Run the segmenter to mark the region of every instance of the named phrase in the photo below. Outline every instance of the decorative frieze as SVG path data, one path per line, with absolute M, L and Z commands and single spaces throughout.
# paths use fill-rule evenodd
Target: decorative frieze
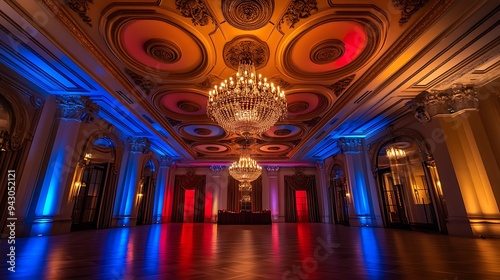
M 211 20 L 212 24 L 215 20 L 207 7 L 205 2 L 202 0 L 191 0 L 187 1 L 183 0 L 176 0 L 176 7 L 180 12 L 182 16 L 192 19 L 192 23 L 196 26 L 198 25 L 203 26 L 207 25 Z
M 57 107 L 57 111 L 56 116 L 61 119 L 68 120 L 72 120 L 81 121 L 87 123 L 91 123 L 99 111 L 99 106 L 91 101 L 88 97 L 84 97 L 67 95 L 63 95 L 56 98 Z
M 89 4 L 94 4 L 93 0 L 64 0 L 65 4 L 69 7 L 75 12 L 76 12 L 83 21 L 90 26 L 92 26 L 92 23 L 90 18 L 87 14 L 87 13 L 89 9 Z
M 285 14 L 282 18 L 278 24 L 278 27 L 281 31 L 281 24 L 286 23 L 289 28 L 294 28 L 296 23 L 297 23 L 302 19 L 309 17 L 313 12 L 318 11 L 317 4 L 317 0 L 293 0 L 289 5 Z
M 147 95 L 149 95 L 152 89 L 156 88 L 156 83 L 148 79 L 143 76 L 136 73 L 128 69 L 125 69 L 125 71 L 139 88 Z
M 128 145 L 130 153 L 140 153 L 145 154 L 149 152 L 150 144 L 150 142 L 148 138 L 144 137 L 140 137 L 136 138 L 130 136 L 127 140 Z
M 350 138 L 342 137 L 337 140 L 337 144 L 339 148 L 343 154 L 356 154 L 360 153 L 363 149 L 363 138 Z
M 399 21 L 399 25 L 402 26 L 409 21 L 409 20 L 414 13 L 415 13 L 425 5 L 428 1 L 429 0 L 392 0 L 394 7 L 399 8 L 401 11 L 401 17 Z
M 343 93 L 354 79 L 355 78 L 355 74 L 353 74 L 349 76 L 336 82 L 333 84 L 327 87 L 330 90 L 337 96 L 335 97 L 339 97 L 341 93 Z
M 429 92 L 428 91 L 424 91 L 419 94 L 413 99 L 406 103 L 405 105 L 414 112 L 414 117 L 419 121 L 423 123 L 429 122 L 434 116 L 451 114 L 468 109 L 477 109 L 479 105 L 479 101 L 477 97 L 477 92 L 472 85 L 465 86 L 461 84 L 454 84 L 452 88 L 441 91 L 434 90 Z

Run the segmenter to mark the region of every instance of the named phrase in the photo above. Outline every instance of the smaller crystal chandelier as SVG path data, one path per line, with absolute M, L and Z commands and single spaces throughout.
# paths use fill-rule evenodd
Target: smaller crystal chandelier
M 236 133 L 246 137 L 251 135 L 265 132 L 279 120 L 281 120 L 286 116 L 287 110 L 287 104 L 284 91 L 270 83 L 260 75 L 256 75 L 254 66 L 251 61 L 243 60 L 240 64 L 234 79 L 231 77 L 227 80 L 221 83 L 219 87 L 215 86 L 209 93 L 207 105 L 207 115 L 227 131 L 231 133 Z
M 250 183 L 255 180 L 261 175 L 262 171 L 262 167 L 258 165 L 256 161 L 250 158 L 249 153 L 247 149 L 243 149 L 243 151 L 238 161 L 233 162 L 229 169 L 229 174 L 235 179 L 240 182 L 239 187 L 241 191 L 251 191 L 252 187 Z

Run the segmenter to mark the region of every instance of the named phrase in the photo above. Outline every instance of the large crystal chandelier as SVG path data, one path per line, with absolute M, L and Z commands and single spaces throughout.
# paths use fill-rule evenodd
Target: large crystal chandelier
M 207 106 L 207 114 L 212 120 L 216 122 L 228 132 L 240 134 L 247 137 L 253 134 L 263 133 L 277 122 L 285 117 L 287 112 L 287 105 L 284 91 L 270 83 L 260 75 L 256 75 L 254 65 L 249 61 L 242 61 L 234 78 L 232 77 L 221 83 L 219 87 L 215 86 L 213 90 L 210 91 Z
M 244 149 L 238 161 L 233 162 L 229 169 L 229 174 L 235 179 L 240 182 L 239 187 L 241 191 L 251 191 L 252 188 L 250 182 L 254 181 L 261 175 L 262 171 L 262 167 L 258 165 L 256 161 L 250 158 L 248 150 Z

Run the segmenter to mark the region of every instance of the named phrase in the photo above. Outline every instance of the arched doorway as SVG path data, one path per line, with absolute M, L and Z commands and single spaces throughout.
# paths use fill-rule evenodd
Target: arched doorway
M 143 170 L 143 175 L 139 186 L 138 197 L 138 208 L 137 225 L 151 224 L 152 222 L 154 201 L 155 185 L 155 174 L 156 168 L 154 163 L 150 159 L 146 164 Z
M 330 215 L 330 223 L 334 223 L 338 224 L 349 225 L 348 198 L 349 193 L 347 189 L 347 183 L 344 169 L 341 165 L 336 163 L 332 167 L 330 175 L 330 185 L 328 191 L 329 195 Z
M 375 158 L 375 167 L 378 184 L 382 210 L 385 225 L 389 227 L 414 229 L 446 232 L 444 220 L 442 193 L 437 172 L 429 164 L 432 160 L 431 156 L 427 151 L 424 141 L 418 138 L 418 133 L 400 133 L 400 136 L 394 134 L 378 142 Z
M 109 198 L 114 196 L 116 189 L 113 185 L 116 184 L 115 179 L 112 173 L 115 156 L 113 141 L 106 137 L 102 137 L 94 141 L 90 148 L 86 151 L 75 172 L 74 181 L 73 185 L 74 189 L 73 193 L 74 205 L 72 215 L 72 222 L 71 231 L 101 228 L 104 223 L 99 223 L 99 220 L 111 215 L 110 208 L 105 206 L 109 203 Z

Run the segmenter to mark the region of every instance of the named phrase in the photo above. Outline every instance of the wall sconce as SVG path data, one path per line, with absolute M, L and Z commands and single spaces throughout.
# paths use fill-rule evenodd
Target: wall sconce
M 75 182 L 73 188 L 73 194 L 72 196 L 73 200 L 76 200 L 82 187 L 84 188 L 86 187 L 86 183 L 79 182 Z

